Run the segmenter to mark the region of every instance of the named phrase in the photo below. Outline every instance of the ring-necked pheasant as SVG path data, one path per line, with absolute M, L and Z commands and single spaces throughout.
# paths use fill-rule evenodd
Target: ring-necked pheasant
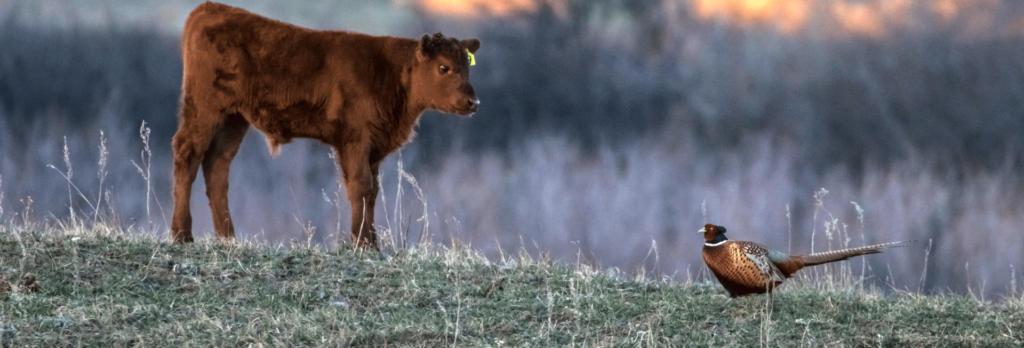
M 729 293 L 733 297 L 770 292 L 785 280 L 804 267 L 845 260 L 860 255 L 879 253 L 885 248 L 898 246 L 909 241 L 894 242 L 849 249 L 802 255 L 791 256 L 779 251 L 773 250 L 753 242 L 728 240 L 725 236 L 726 228 L 707 223 L 704 228 L 698 231 L 704 235 L 706 241 L 703 248 L 703 259 L 712 272 Z

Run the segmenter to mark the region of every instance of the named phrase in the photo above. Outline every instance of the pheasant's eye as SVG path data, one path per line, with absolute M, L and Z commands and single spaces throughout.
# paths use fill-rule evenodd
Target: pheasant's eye
M 450 68 L 448 66 L 444 65 L 440 65 L 439 69 L 442 74 L 447 74 L 450 70 Z

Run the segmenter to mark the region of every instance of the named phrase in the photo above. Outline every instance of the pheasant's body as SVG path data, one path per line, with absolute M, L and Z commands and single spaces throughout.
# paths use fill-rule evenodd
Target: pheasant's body
M 778 285 L 804 267 L 849 259 L 855 256 L 878 253 L 884 248 L 898 245 L 904 242 L 897 242 L 829 252 L 791 256 L 752 242 L 740 241 L 731 241 L 724 237 L 725 228 L 709 224 L 699 232 L 705 233 L 706 242 L 703 248 L 703 258 L 708 267 L 732 297 L 771 292 Z
M 788 256 L 751 242 L 742 242 L 726 241 L 715 246 L 704 245 L 703 254 L 705 262 L 712 272 L 733 297 L 770 291 L 780 284 L 793 273 L 795 269 L 788 273 L 783 271 L 777 263 L 781 263 L 788 266 L 787 260 Z M 793 267 L 783 267 L 788 270 Z

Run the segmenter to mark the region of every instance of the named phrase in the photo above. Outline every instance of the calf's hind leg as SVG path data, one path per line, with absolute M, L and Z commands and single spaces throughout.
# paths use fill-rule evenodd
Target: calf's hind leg
M 172 143 L 174 154 L 174 186 L 173 190 L 174 206 L 171 224 L 171 233 L 174 243 L 188 243 L 193 242 L 192 229 L 192 220 L 190 212 L 190 204 L 191 188 L 197 175 L 197 171 L 216 129 L 213 117 L 202 117 L 211 115 L 199 115 L 191 97 L 185 97 L 183 103 L 179 127 L 173 138 Z
M 235 237 L 233 224 L 230 216 L 227 193 L 229 184 L 228 182 L 231 162 L 237 153 L 241 143 L 250 125 L 241 115 L 236 113 L 227 116 L 223 125 L 214 136 L 205 154 L 202 164 L 203 173 L 206 186 L 206 193 L 208 197 L 217 238 L 225 240 L 231 240 Z

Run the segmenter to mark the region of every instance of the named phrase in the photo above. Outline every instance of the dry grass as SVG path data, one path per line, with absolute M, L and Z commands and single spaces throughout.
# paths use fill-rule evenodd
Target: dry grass
M 165 231 L 150 224 L 125 224 L 113 209 L 100 209 L 100 195 L 84 193 L 73 181 L 74 167 L 59 171 L 89 211 L 73 213 L 76 218 L 35 220 L 30 202 L 23 211 L 0 218 L 0 276 L 12 287 L 0 295 L 0 347 L 41 346 L 56 347 L 253 346 L 584 346 L 893 346 L 1003 346 L 1024 344 L 1024 295 L 1014 289 L 998 302 L 960 295 L 928 296 L 907 292 L 888 292 L 866 281 L 875 271 L 856 273 L 856 261 L 809 269 L 780 289 L 773 298 L 756 296 L 727 301 L 725 292 L 701 265 L 695 273 L 667 277 L 658 269 L 641 267 L 631 272 L 593 266 L 580 251 L 571 264 L 554 260 L 539 246 L 540 253 L 494 246 L 495 255 L 488 257 L 462 239 L 462 222 L 454 217 L 441 221 L 456 231 L 439 246 L 431 234 L 428 199 L 415 177 L 397 166 L 398 190 L 380 206 L 390 208 L 380 226 L 383 253 L 354 250 L 345 245 L 322 245 L 313 240 L 314 227 L 298 218 L 300 239 L 275 246 L 250 240 L 227 244 L 209 240 L 186 246 L 168 244 Z M 824 249 L 849 248 L 851 230 L 827 209 L 825 189 L 816 193 L 815 220 L 824 221 Z M 665 257 L 655 242 L 647 246 L 645 260 L 658 267 Z M 403 190 L 414 192 L 417 210 L 404 208 Z M 412 226 L 425 226 L 418 234 L 408 232 Z M 411 212 L 419 212 L 418 224 L 412 224 Z
M 728 301 L 724 290 L 710 278 L 704 267 L 684 278 L 663 276 L 658 270 L 641 267 L 630 273 L 592 266 L 579 252 L 573 264 L 555 261 L 546 252 L 532 253 L 521 247 L 508 252 L 497 245 L 491 258 L 454 235 L 443 245 L 431 242 L 427 199 L 414 177 L 399 167 L 398 176 L 423 207 L 419 221 L 424 230 L 414 238 L 400 192 L 391 198 L 393 210 L 380 227 L 383 253 L 354 250 L 346 244 L 318 245 L 307 222 L 299 232 L 308 238 L 275 245 L 251 241 L 224 243 L 206 239 L 187 245 L 168 244 L 165 231 L 142 224 L 124 225 L 112 210 L 99 210 L 99 198 L 80 194 L 94 214 L 75 213 L 78 218 L 33 220 L 30 206 L 0 223 L 0 277 L 13 286 L 0 294 L 0 347 L 43 346 L 149 347 L 154 346 L 604 346 L 1003 346 L 1024 344 L 1024 295 L 1014 288 L 998 302 L 960 295 L 927 296 L 911 292 L 882 290 L 854 272 L 855 261 L 807 270 L 781 288 L 774 297 L 752 296 Z M 814 214 L 825 222 L 826 249 L 848 247 L 850 231 L 828 209 L 824 190 L 818 192 Z M 657 266 L 662 256 L 655 242 L 650 245 L 646 257 Z M 80 192 L 71 181 L 73 168 L 63 170 L 70 192 Z

